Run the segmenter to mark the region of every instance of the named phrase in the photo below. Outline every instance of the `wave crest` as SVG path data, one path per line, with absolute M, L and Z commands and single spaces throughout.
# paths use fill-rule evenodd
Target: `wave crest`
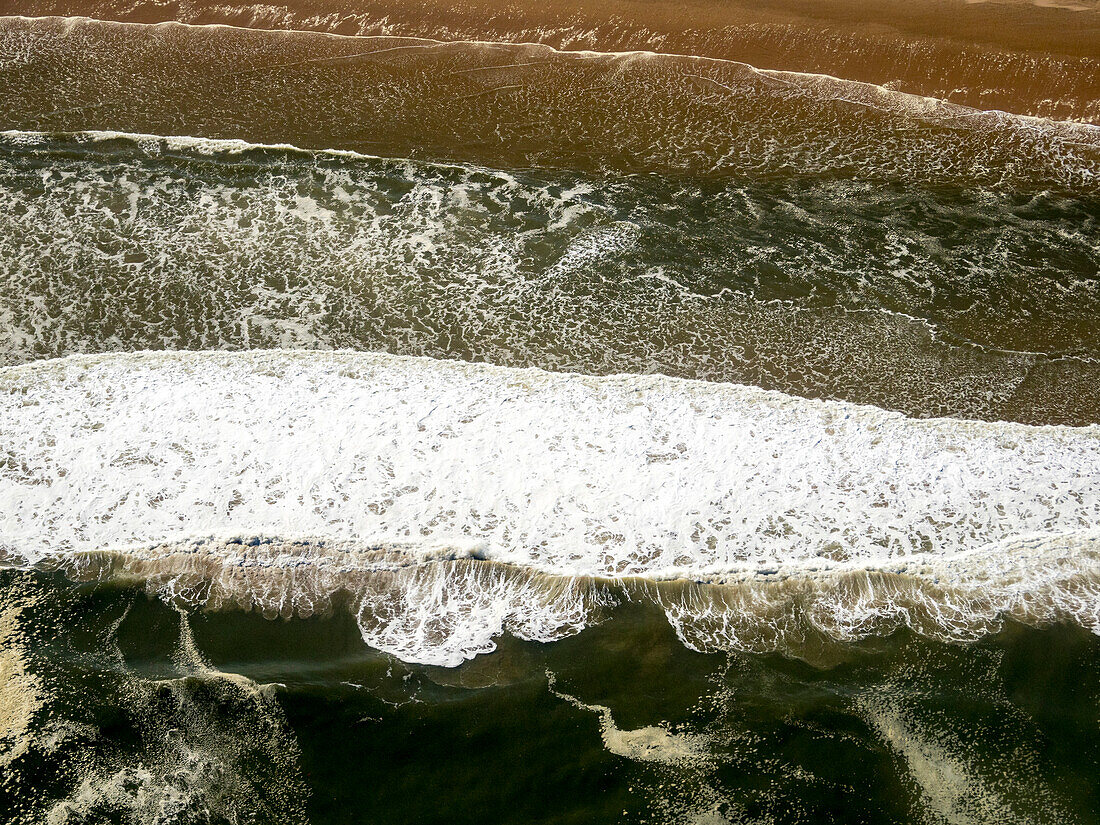
M 394 547 L 357 547 L 351 544 L 267 539 L 200 539 L 155 547 L 77 553 L 52 561 L 75 580 L 134 584 L 181 607 L 255 610 L 269 617 L 304 617 L 346 609 L 356 615 L 365 643 L 406 661 L 451 666 L 495 649 L 495 639 L 506 633 L 527 640 L 548 642 L 572 635 L 610 616 L 614 608 L 626 602 L 650 603 L 662 609 L 682 642 L 699 651 L 778 652 L 822 663 L 841 657 L 845 645 L 906 627 L 927 637 L 956 642 L 972 641 L 998 631 L 1008 619 L 1032 625 L 1069 621 L 1100 635 L 1100 532 L 1023 539 L 948 558 L 873 568 L 789 569 L 763 574 L 729 574 L 708 580 L 556 576 L 525 567 L 478 558 L 477 551 Z

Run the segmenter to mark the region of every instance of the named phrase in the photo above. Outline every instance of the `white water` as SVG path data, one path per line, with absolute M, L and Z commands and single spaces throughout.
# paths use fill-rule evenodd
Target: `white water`
M 81 356 L 0 370 L 0 549 L 30 562 L 65 553 L 178 543 L 196 536 L 315 536 L 331 542 L 456 548 L 536 574 L 732 582 L 873 569 L 900 571 L 938 585 L 956 559 L 979 558 L 949 584 L 1008 593 L 984 625 L 1048 587 L 1052 577 L 1026 563 L 1032 557 L 1065 579 L 1067 558 L 1094 558 L 1100 525 L 1100 427 L 1068 428 L 907 418 L 870 407 L 800 399 L 747 387 L 646 376 L 599 378 L 365 353 L 252 352 Z M 525 605 L 535 606 L 534 588 L 512 577 L 470 573 L 449 577 L 426 574 L 430 557 L 363 599 L 376 602 L 361 623 L 371 643 L 407 658 L 450 664 L 492 648 L 492 637 L 511 627 L 527 638 L 551 638 L 583 627 L 585 595 L 568 591 L 559 616 L 523 619 Z M 683 627 L 685 610 L 707 619 L 706 640 L 723 639 L 714 614 L 738 605 L 694 597 L 663 605 L 689 645 L 707 647 Z M 844 637 L 860 627 L 859 611 L 889 611 L 871 593 L 822 622 Z M 1071 592 L 1078 603 L 1070 612 L 1088 625 L 1098 610 L 1094 588 Z
M 732 569 L 814 564 L 823 559 L 868 562 L 918 553 L 951 554 L 1030 534 L 1078 531 L 1100 526 L 1100 429 L 913 420 L 872 408 L 803 400 L 757 389 L 653 377 L 594 378 L 372 354 L 262 352 L 245 354 L 147 354 L 71 358 L 3 370 L 0 439 L 5 464 L 0 484 L 2 542 L 25 557 L 211 534 L 304 534 L 374 542 L 477 543 L 489 557 L 559 574 L 709 576 Z

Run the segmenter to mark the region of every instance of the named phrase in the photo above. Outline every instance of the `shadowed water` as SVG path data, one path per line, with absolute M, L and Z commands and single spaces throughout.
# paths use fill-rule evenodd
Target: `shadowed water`
M 1100 651 L 1096 638 L 1064 627 L 1030 631 L 1013 625 L 981 643 L 964 647 L 929 642 L 904 632 L 848 648 L 841 659 L 826 667 L 768 655 L 690 653 L 659 615 L 638 606 L 581 636 L 547 646 L 504 639 L 498 652 L 453 669 L 403 665 L 364 648 L 354 624 L 340 615 L 273 622 L 246 613 L 181 614 L 124 587 L 73 587 L 54 577 L 7 571 L 0 578 L 6 648 L 22 670 L 5 669 L 3 690 L 34 700 L 18 729 L 5 720 L 5 770 L 0 799 L 17 822 L 424 822 L 796 822 L 816 819 L 840 823 L 1095 823 L 1098 800 L 1092 777 L 1100 766 L 1096 714 Z

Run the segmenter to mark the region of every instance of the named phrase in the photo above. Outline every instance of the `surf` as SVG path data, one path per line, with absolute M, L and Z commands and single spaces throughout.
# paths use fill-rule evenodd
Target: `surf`
M 805 400 L 749 387 L 646 376 L 593 377 L 365 353 L 156 353 L 71 357 L 1 371 L 0 543 L 12 563 L 23 565 L 118 552 L 101 570 L 132 567 L 161 585 L 187 569 L 198 578 L 178 592 L 211 593 L 211 582 L 244 577 L 224 600 L 283 614 L 279 598 L 325 599 L 349 591 L 370 644 L 414 660 L 453 664 L 489 649 L 501 631 L 546 640 L 577 631 L 617 599 L 607 583 L 632 582 L 630 592 L 651 592 L 693 646 L 759 644 L 773 636 L 768 610 L 746 611 L 737 594 L 749 581 L 749 604 L 772 605 L 781 617 L 799 600 L 825 606 L 841 639 L 867 609 L 866 633 L 898 619 L 898 604 L 924 604 L 911 623 L 948 636 L 982 632 L 1008 613 L 1095 623 L 1095 530 L 1100 509 L 1100 429 L 912 419 L 866 406 Z M 955 595 L 964 590 L 989 609 L 959 610 Z M 229 536 L 258 536 L 254 553 Z M 298 549 L 269 542 L 310 536 Z M 168 548 L 142 561 L 141 546 Z M 979 566 L 959 560 L 985 553 Z
M 1096 421 L 1099 343 L 1091 320 L 1100 305 L 1094 277 L 1097 237 L 1089 198 L 829 181 L 799 182 L 668 181 L 648 176 L 607 176 L 547 170 L 498 170 L 188 137 L 103 133 L 60 135 L 19 132 L 0 135 L 0 360 L 8 364 L 74 353 L 142 349 L 352 348 L 597 374 L 632 372 L 754 384 L 792 394 L 867 403 L 915 415 L 1080 424 Z

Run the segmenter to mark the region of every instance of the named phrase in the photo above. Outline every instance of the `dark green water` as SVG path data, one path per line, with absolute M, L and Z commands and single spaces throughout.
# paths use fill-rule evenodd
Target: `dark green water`
M 576 822 L 1097 823 L 1100 758 L 1100 640 L 1078 628 L 1009 626 L 981 642 L 963 647 L 931 642 L 906 632 L 848 647 L 838 663 L 820 668 L 778 655 L 702 654 L 686 650 L 659 613 L 628 605 L 606 623 L 549 646 L 503 638 L 497 651 L 452 669 L 403 664 L 365 648 L 349 615 L 270 621 L 245 612 L 181 614 L 125 586 L 73 586 L 52 575 L 7 571 L 0 577 L 6 654 L 20 659 L 20 677 L 5 669 L 5 697 L 34 694 L 39 702 L 18 737 L 6 739 L 0 803 L 17 821 L 110 822 L 114 821 L 380 823 Z M 654 748 L 629 735 L 651 725 L 667 732 Z

